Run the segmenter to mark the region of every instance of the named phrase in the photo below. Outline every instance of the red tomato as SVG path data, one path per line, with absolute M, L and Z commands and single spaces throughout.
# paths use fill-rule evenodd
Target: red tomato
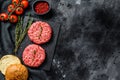
M 30 3 L 26 0 L 22 0 L 24 1 L 21 1 L 21 6 L 23 6 L 23 8 L 27 8 L 29 4 Z
M 16 14 L 19 15 L 23 14 L 24 11 L 22 7 L 18 7 L 15 11 Z
M 8 7 L 8 12 L 12 12 L 12 10 L 16 7 L 12 4 L 11 3 Z
M 1 13 L 0 16 L 0 20 L 2 21 L 6 21 L 8 18 L 8 14 L 6 13 Z
M 18 17 L 15 15 L 11 15 L 9 19 L 11 23 L 16 23 L 18 21 Z
M 19 2 L 19 0 L 12 0 L 12 4 L 17 5 Z

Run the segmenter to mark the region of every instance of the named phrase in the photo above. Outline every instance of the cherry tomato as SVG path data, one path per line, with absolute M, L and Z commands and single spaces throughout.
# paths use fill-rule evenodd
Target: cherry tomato
M 12 10 L 16 7 L 12 4 L 11 3 L 8 7 L 8 12 L 12 12 Z
M 17 15 L 21 15 L 24 11 L 22 7 L 18 7 L 15 11 L 15 12 Z
M 23 8 L 27 8 L 29 4 L 30 3 L 26 0 L 22 0 L 24 1 L 21 1 L 21 6 L 23 6 Z
M 12 4 L 17 5 L 19 2 L 19 0 L 12 0 Z
M 18 21 L 18 17 L 17 16 L 12 14 L 9 19 L 11 23 L 16 23 Z
M 6 13 L 1 13 L 0 16 L 0 20 L 2 21 L 6 21 L 8 18 L 8 14 Z

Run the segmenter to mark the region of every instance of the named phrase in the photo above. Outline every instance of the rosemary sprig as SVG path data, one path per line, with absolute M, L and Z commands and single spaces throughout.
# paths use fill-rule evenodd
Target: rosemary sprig
M 26 26 L 24 27 L 26 28 L 22 28 L 23 24 L 23 19 L 19 17 L 18 18 L 18 22 L 15 29 L 15 46 L 14 53 L 16 53 L 18 49 L 20 46 L 20 45 L 25 37 L 29 28 L 33 21 L 33 19 L 32 17 L 31 19 L 29 14 L 29 19 Z
M 22 23 L 20 16 L 18 16 L 18 22 L 15 29 L 15 44 L 17 40 L 18 42 L 19 36 L 20 38 L 20 33 L 22 30 L 22 25 L 21 21 Z M 17 45 L 16 43 L 15 45 Z
M 43 29 L 40 25 L 40 32 L 38 38 L 40 39 Z

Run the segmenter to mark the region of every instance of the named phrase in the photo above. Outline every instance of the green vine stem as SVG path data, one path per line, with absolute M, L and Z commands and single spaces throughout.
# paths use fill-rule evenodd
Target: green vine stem
M 23 0 L 20 0 L 18 4 L 15 4 L 15 8 L 11 11 L 13 12 L 9 12 L 8 15 L 8 19 L 10 19 L 10 17 L 19 6 L 21 6 L 21 3 L 19 3 Z

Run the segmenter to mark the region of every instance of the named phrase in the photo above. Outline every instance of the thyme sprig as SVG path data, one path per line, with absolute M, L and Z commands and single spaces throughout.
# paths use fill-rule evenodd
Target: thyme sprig
M 27 24 L 23 29 L 22 25 L 23 27 L 23 18 L 21 16 L 21 19 L 19 15 L 18 20 L 18 22 L 15 29 L 15 46 L 14 53 L 17 54 L 15 53 L 19 50 L 18 49 L 20 46 L 27 33 L 28 30 L 33 21 L 33 18 L 30 18 L 30 14 L 29 17 Z

